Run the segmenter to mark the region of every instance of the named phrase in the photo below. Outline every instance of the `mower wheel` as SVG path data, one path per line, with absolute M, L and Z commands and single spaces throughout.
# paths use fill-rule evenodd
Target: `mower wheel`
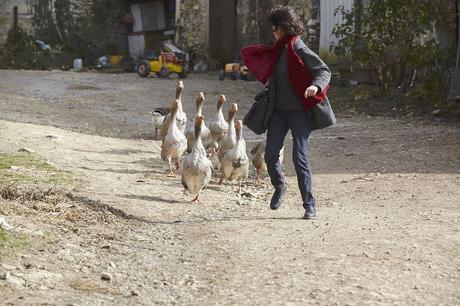
M 184 79 L 187 77 L 187 72 L 184 68 L 182 71 L 183 72 L 178 73 L 179 78 Z
M 219 70 L 219 72 L 218 77 L 220 81 L 223 81 L 225 78 L 225 71 L 223 70 Z
M 256 81 L 256 79 L 254 75 L 250 72 L 248 72 L 248 74 L 246 76 L 246 81 Z
M 231 76 L 231 80 L 236 80 L 241 79 L 241 73 L 238 71 L 236 71 L 232 73 Z
M 162 67 L 158 73 L 157 74 L 158 77 L 163 78 L 168 78 L 168 77 L 170 73 L 168 68 L 166 67 Z
M 149 74 L 151 70 L 151 67 L 149 62 L 145 60 L 142 61 L 136 65 L 136 72 L 137 72 L 139 76 L 143 77 L 147 77 Z

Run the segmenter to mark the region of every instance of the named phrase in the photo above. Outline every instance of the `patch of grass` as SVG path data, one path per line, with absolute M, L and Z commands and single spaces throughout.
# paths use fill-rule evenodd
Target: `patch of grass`
M 22 234 L 12 234 L 0 228 L 0 254 L 4 253 L 5 252 L 14 250 L 22 248 L 27 245 L 28 240 L 26 236 Z
M 31 153 L 21 152 L 20 153 L 8 154 L 0 154 L 0 170 L 10 169 L 13 166 L 29 168 L 40 170 L 49 171 L 56 169 L 45 160 Z
M 34 153 L 22 152 L 9 154 L 3 153 L 0 154 L 0 186 L 7 186 L 13 184 L 38 185 L 43 185 L 75 187 L 81 184 L 81 181 L 73 173 L 56 169 L 53 165 L 49 163 L 44 159 Z

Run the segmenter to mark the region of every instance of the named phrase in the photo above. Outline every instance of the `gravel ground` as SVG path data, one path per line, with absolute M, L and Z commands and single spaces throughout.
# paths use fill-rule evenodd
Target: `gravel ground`
M 310 155 L 314 176 L 314 187 L 318 205 L 318 218 L 312 221 L 301 219 L 302 211 L 291 161 L 290 139 L 286 140 L 285 169 L 289 187 L 282 208 L 275 212 L 269 210 L 268 203 L 272 191 L 267 178 L 259 187 L 253 183 L 254 172 L 245 184 L 243 196 L 236 194 L 234 185 L 217 186 L 217 176 L 204 192 L 202 204 L 189 204 L 190 198 L 182 194 L 181 179 L 164 176 L 166 166 L 160 158 L 160 144 L 152 141 L 149 112 L 155 107 L 168 105 L 174 95 L 175 80 L 143 79 L 134 74 L 73 73 L 66 72 L 0 71 L 0 143 L 0 152 L 15 152 L 25 147 L 46 158 L 59 169 L 71 171 L 86 181 L 59 202 L 44 199 L 24 202 L 0 200 L 0 210 L 19 233 L 27 236 L 28 243 L 18 250 L 1 252 L 0 279 L 0 302 L 5 305 L 36 304 L 104 305 L 109 304 L 263 305 L 350 304 L 458 305 L 460 280 L 460 215 L 458 207 L 460 196 L 460 144 L 458 124 L 412 118 L 389 118 L 338 114 L 339 125 L 312 133 Z M 226 94 L 229 102 L 237 102 L 240 109 L 237 117 L 241 118 L 260 88 L 259 84 L 240 81 L 217 81 L 215 74 L 192 75 L 185 80 L 184 109 L 189 114 L 193 114 L 194 98 L 200 90 L 206 94 L 205 116 L 213 113 L 218 93 Z M 260 138 L 246 131 L 249 148 Z

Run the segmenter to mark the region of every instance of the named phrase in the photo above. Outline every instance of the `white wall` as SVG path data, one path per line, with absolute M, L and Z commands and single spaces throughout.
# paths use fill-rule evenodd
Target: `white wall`
M 321 25 L 320 32 L 320 50 L 324 50 L 329 51 L 329 48 L 333 42 L 337 42 L 337 38 L 331 33 L 335 25 L 341 23 L 342 19 L 340 14 L 334 16 L 334 11 L 338 6 L 343 5 L 347 9 L 351 9 L 355 0 L 320 0 L 320 21 Z

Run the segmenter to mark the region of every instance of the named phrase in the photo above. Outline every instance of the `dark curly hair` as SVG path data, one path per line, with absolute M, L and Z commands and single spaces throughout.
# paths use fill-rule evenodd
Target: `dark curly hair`
M 278 5 L 273 8 L 272 9 L 269 16 L 269 21 L 274 27 L 281 28 L 286 35 L 301 35 L 304 31 L 304 26 L 299 17 L 295 11 L 293 7 L 289 6 Z

